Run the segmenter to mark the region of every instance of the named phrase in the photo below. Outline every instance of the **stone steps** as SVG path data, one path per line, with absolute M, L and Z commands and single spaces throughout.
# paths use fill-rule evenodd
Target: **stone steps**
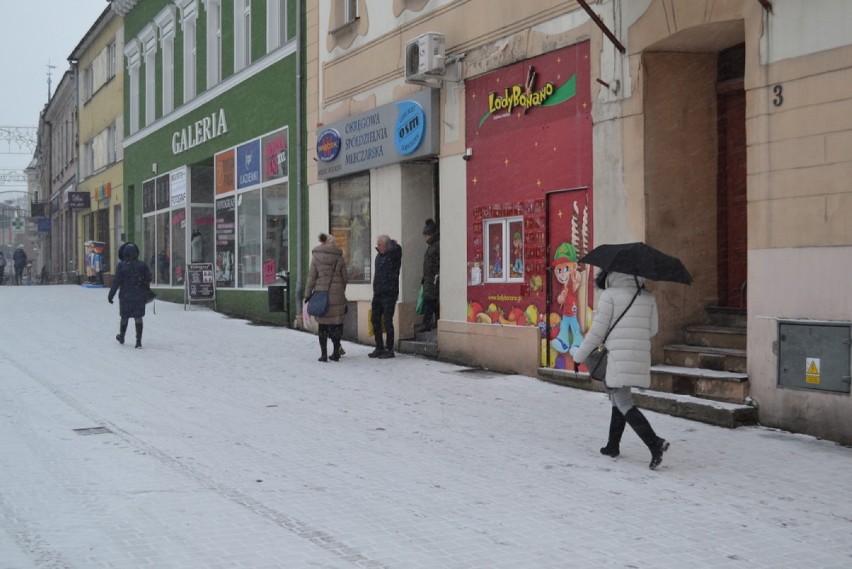
M 757 423 L 757 408 L 747 404 L 718 401 L 690 395 L 669 393 L 652 389 L 634 389 L 634 401 L 639 407 L 653 411 L 719 426 L 730 428 Z M 544 381 L 573 388 L 603 392 L 603 382 L 591 380 L 587 373 L 547 368 L 538 368 L 538 378 Z M 718 376 L 724 381 L 734 381 L 733 377 L 736 373 L 729 376 Z

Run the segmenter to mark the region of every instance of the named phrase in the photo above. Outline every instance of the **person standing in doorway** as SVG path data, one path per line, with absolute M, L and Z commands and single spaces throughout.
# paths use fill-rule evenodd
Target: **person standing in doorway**
M 14 269 L 15 277 L 15 284 L 19 285 L 23 284 L 23 272 L 28 260 L 26 252 L 24 250 L 23 245 L 18 245 L 13 254 Z
M 306 303 L 315 291 L 328 291 L 328 307 L 326 313 L 321 316 L 314 316 L 319 328 L 318 334 L 321 351 L 320 362 L 325 362 L 329 360 L 338 361 L 344 353 L 341 344 L 343 325 L 347 307 L 347 301 L 345 291 L 348 279 L 345 260 L 341 249 L 335 243 L 333 237 L 322 232 L 319 236 L 319 245 L 313 249 L 309 271 L 309 276 L 305 287 Z M 333 352 L 331 356 L 327 356 L 327 341 L 330 336 L 333 344 Z
M 620 440 L 626 424 L 630 425 L 651 452 L 650 470 L 656 469 L 662 461 L 663 454 L 669 447 L 669 442 L 657 436 L 644 414 L 632 402 L 631 387 L 649 388 L 650 384 L 651 339 L 658 331 L 658 312 L 654 295 L 644 288 L 644 278 L 622 273 L 601 271 L 595 280 L 596 286 L 603 291 L 599 298 L 592 325 L 579 347 L 571 348 L 570 354 L 576 364 L 583 363 L 592 351 L 602 343 L 605 336 L 608 354 L 604 385 L 612 404 L 608 443 L 599 451 L 604 455 L 615 457 L 620 454 Z
M 397 300 L 399 293 L 399 274 L 401 265 L 402 251 L 401 246 L 387 235 L 377 236 L 376 247 L 377 254 L 373 276 L 373 296 L 371 306 L 372 313 L 371 321 L 374 332 L 376 344 L 375 350 L 367 355 L 370 357 L 384 359 L 394 357 L 395 335 L 393 320 Z M 387 336 L 383 338 L 383 326 Z
M 416 332 L 427 332 L 432 330 L 433 326 L 437 326 L 439 306 L 439 277 L 440 265 L 439 232 L 437 224 L 431 219 L 427 219 L 423 229 L 423 235 L 427 245 L 423 263 L 423 276 L 421 282 L 423 289 L 423 321 L 416 327 Z
M 119 256 L 122 260 L 118 264 L 108 296 L 109 303 L 113 305 L 113 299 L 117 291 L 119 296 L 120 318 L 120 330 L 115 339 L 123 345 L 130 317 L 135 320 L 136 339 L 135 348 L 142 348 L 141 341 L 143 330 L 143 318 L 145 314 L 145 291 L 149 286 L 152 279 L 151 272 L 147 264 L 139 259 L 139 249 L 135 243 L 127 242 L 120 247 Z

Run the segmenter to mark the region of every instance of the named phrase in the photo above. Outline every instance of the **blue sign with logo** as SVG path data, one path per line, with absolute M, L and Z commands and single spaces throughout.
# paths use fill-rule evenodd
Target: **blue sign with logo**
M 426 117 L 422 106 L 415 101 L 408 100 L 397 103 L 398 111 L 398 115 L 395 126 L 395 134 L 394 141 L 397 151 L 404 156 L 413 153 L 419 146 L 423 139 L 426 128 Z
M 340 151 L 341 143 L 341 139 L 337 130 L 333 129 L 326 129 L 320 133 L 317 139 L 316 150 L 318 159 L 323 162 L 329 162 L 335 159 Z
M 260 140 L 256 140 L 237 147 L 237 187 L 239 189 L 252 186 L 260 183 L 261 179 L 261 165 Z

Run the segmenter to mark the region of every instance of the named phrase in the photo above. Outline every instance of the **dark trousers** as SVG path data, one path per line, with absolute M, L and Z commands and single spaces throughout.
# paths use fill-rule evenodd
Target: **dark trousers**
M 397 299 L 397 295 L 393 294 L 379 294 L 374 297 L 371 304 L 372 312 L 372 324 L 375 336 L 377 349 L 394 349 L 395 333 L 393 321 Z M 383 338 L 382 329 L 383 324 L 386 335 L 386 340 Z
M 439 303 L 437 299 L 433 300 L 428 300 L 424 299 L 423 304 L 423 317 L 422 324 L 427 325 L 435 326 L 437 322 L 439 309 Z

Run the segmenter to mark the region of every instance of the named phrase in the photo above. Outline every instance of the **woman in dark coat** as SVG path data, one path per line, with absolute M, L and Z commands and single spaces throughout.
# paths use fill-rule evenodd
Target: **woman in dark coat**
M 440 269 L 439 228 L 432 219 L 427 219 L 423 231 L 424 238 L 427 245 L 427 249 L 424 255 L 422 284 L 423 288 L 423 319 L 421 324 L 417 327 L 416 332 L 429 332 L 437 323 L 439 308 L 439 273 Z
M 321 351 L 319 361 L 324 362 L 328 360 L 338 361 L 344 353 L 341 344 L 344 317 L 346 312 L 347 300 L 345 294 L 345 290 L 348 280 L 346 265 L 341 249 L 335 244 L 333 238 L 323 232 L 319 236 L 320 244 L 312 250 L 312 257 L 309 270 L 309 275 L 305 290 L 305 303 L 315 291 L 329 291 L 328 309 L 324 316 L 314 316 L 319 326 L 319 340 Z M 331 356 L 327 356 L 327 339 L 331 337 L 334 350 Z
M 135 243 L 129 242 L 122 245 L 119 250 L 119 262 L 108 297 L 108 302 L 112 305 L 114 296 L 118 290 L 120 309 L 120 331 L 116 338 L 119 343 L 124 344 L 125 336 L 129 319 L 133 318 L 135 322 L 136 336 L 135 348 L 141 348 L 141 341 L 143 329 L 143 318 L 145 314 L 145 292 L 151 281 L 151 273 L 147 264 L 138 259 L 139 249 Z

